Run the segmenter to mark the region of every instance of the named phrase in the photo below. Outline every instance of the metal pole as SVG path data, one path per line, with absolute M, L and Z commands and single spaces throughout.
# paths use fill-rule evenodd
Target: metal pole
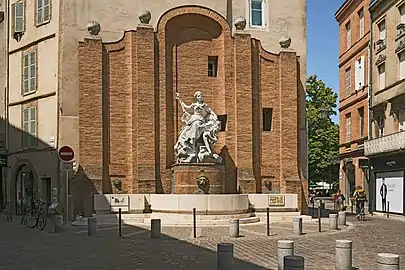
M 388 200 L 387 205 L 387 210 L 386 208 L 387 212 L 387 218 L 389 218 L 390 208 L 390 203 Z
M 318 208 L 318 227 L 320 233 L 321 231 L 321 203 Z
M 196 208 L 193 208 L 193 234 L 194 238 L 198 237 L 196 235 Z
M 267 236 L 270 236 L 270 224 L 269 211 L 269 207 L 267 207 Z
M 69 213 L 69 195 L 68 197 L 69 191 L 69 173 L 67 169 L 65 168 L 66 172 L 65 170 L 65 212 L 64 219 L 65 223 L 67 223 L 69 219 L 68 217 Z
M 121 216 L 122 210 L 123 209 L 119 208 L 119 237 L 122 237 L 122 221 Z

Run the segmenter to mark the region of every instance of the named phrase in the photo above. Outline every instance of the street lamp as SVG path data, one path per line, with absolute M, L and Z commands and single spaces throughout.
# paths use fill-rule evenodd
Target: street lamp
M 324 108 L 320 108 L 319 111 L 319 115 L 321 119 L 327 119 L 329 116 L 329 110 L 323 107 Z

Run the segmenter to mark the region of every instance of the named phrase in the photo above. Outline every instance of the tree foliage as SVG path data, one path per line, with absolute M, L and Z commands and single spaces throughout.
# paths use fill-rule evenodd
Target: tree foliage
M 330 116 L 336 115 L 335 109 L 338 96 L 331 88 L 325 86 L 324 82 L 318 79 L 316 75 L 311 75 L 307 80 L 306 84 L 307 94 L 307 110 L 308 132 L 308 166 L 310 186 L 318 182 L 324 181 L 332 184 L 337 182 L 339 178 L 338 156 L 339 152 L 339 126 L 332 121 Z M 324 119 L 320 116 L 321 109 L 326 109 L 328 113 L 328 117 Z

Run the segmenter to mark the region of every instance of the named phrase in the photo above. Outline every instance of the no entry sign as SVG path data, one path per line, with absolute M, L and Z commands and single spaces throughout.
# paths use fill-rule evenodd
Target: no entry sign
M 74 152 L 72 148 L 68 146 L 64 146 L 59 149 L 59 158 L 63 161 L 68 162 L 72 160 L 73 160 L 74 156 Z

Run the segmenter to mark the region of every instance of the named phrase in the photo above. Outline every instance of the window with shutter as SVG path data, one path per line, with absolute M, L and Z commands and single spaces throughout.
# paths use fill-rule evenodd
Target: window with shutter
M 30 52 L 24 55 L 23 60 L 23 80 L 22 95 L 35 92 L 37 84 L 36 79 L 36 52 L 34 51 L 35 52 Z
M 384 40 L 385 42 L 386 34 L 386 30 L 385 21 L 383 21 L 378 24 L 379 34 L 379 38 L 380 40 Z
M 25 9 L 24 3 L 25 5 L 24 1 L 20 1 L 15 3 L 14 3 L 12 7 L 13 9 L 13 20 L 14 34 L 16 34 L 23 33 L 25 30 L 25 13 L 24 9 Z
M 350 113 L 346 115 L 346 142 L 350 142 L 351 140 L 351 115 Z
M 356 91 L 360 89 L 360 72 L 361 68 L 360 64 L 360 60 L 356 60 L 355 63 L 355 89 Z
M 24 148 L 35 147 L 37 144 L 37 108 L 35 107 L 31 107 L 29 108 L 25 108 L 23 111 L 23 146 Z
M 360 33 L 360 37 L 361 39 L 364 35 L 364 11 L 362 8 L 359 13 L 359 19 Z
M 350 66 L 347 70 L 346 68 L 345 75 L 345 85 L 346 93 L 346 97 L 350 96 L 351 92 L 351 70 Z
M 43 24 L 50 21 L 50 0 L 36 0 L 37 2 L 37 17 L 36 21 L 37 25 Z
M 385 65 L 384 63 L 379 66 L 378 65 L 379 79 L 379 90 L 380 90 L 384 89 L 386 85 L 385 78 Z
M 351 26 L 349 22 L 346 26 L 347 42 L 347 49 L 349 49 L 351 45 Z

